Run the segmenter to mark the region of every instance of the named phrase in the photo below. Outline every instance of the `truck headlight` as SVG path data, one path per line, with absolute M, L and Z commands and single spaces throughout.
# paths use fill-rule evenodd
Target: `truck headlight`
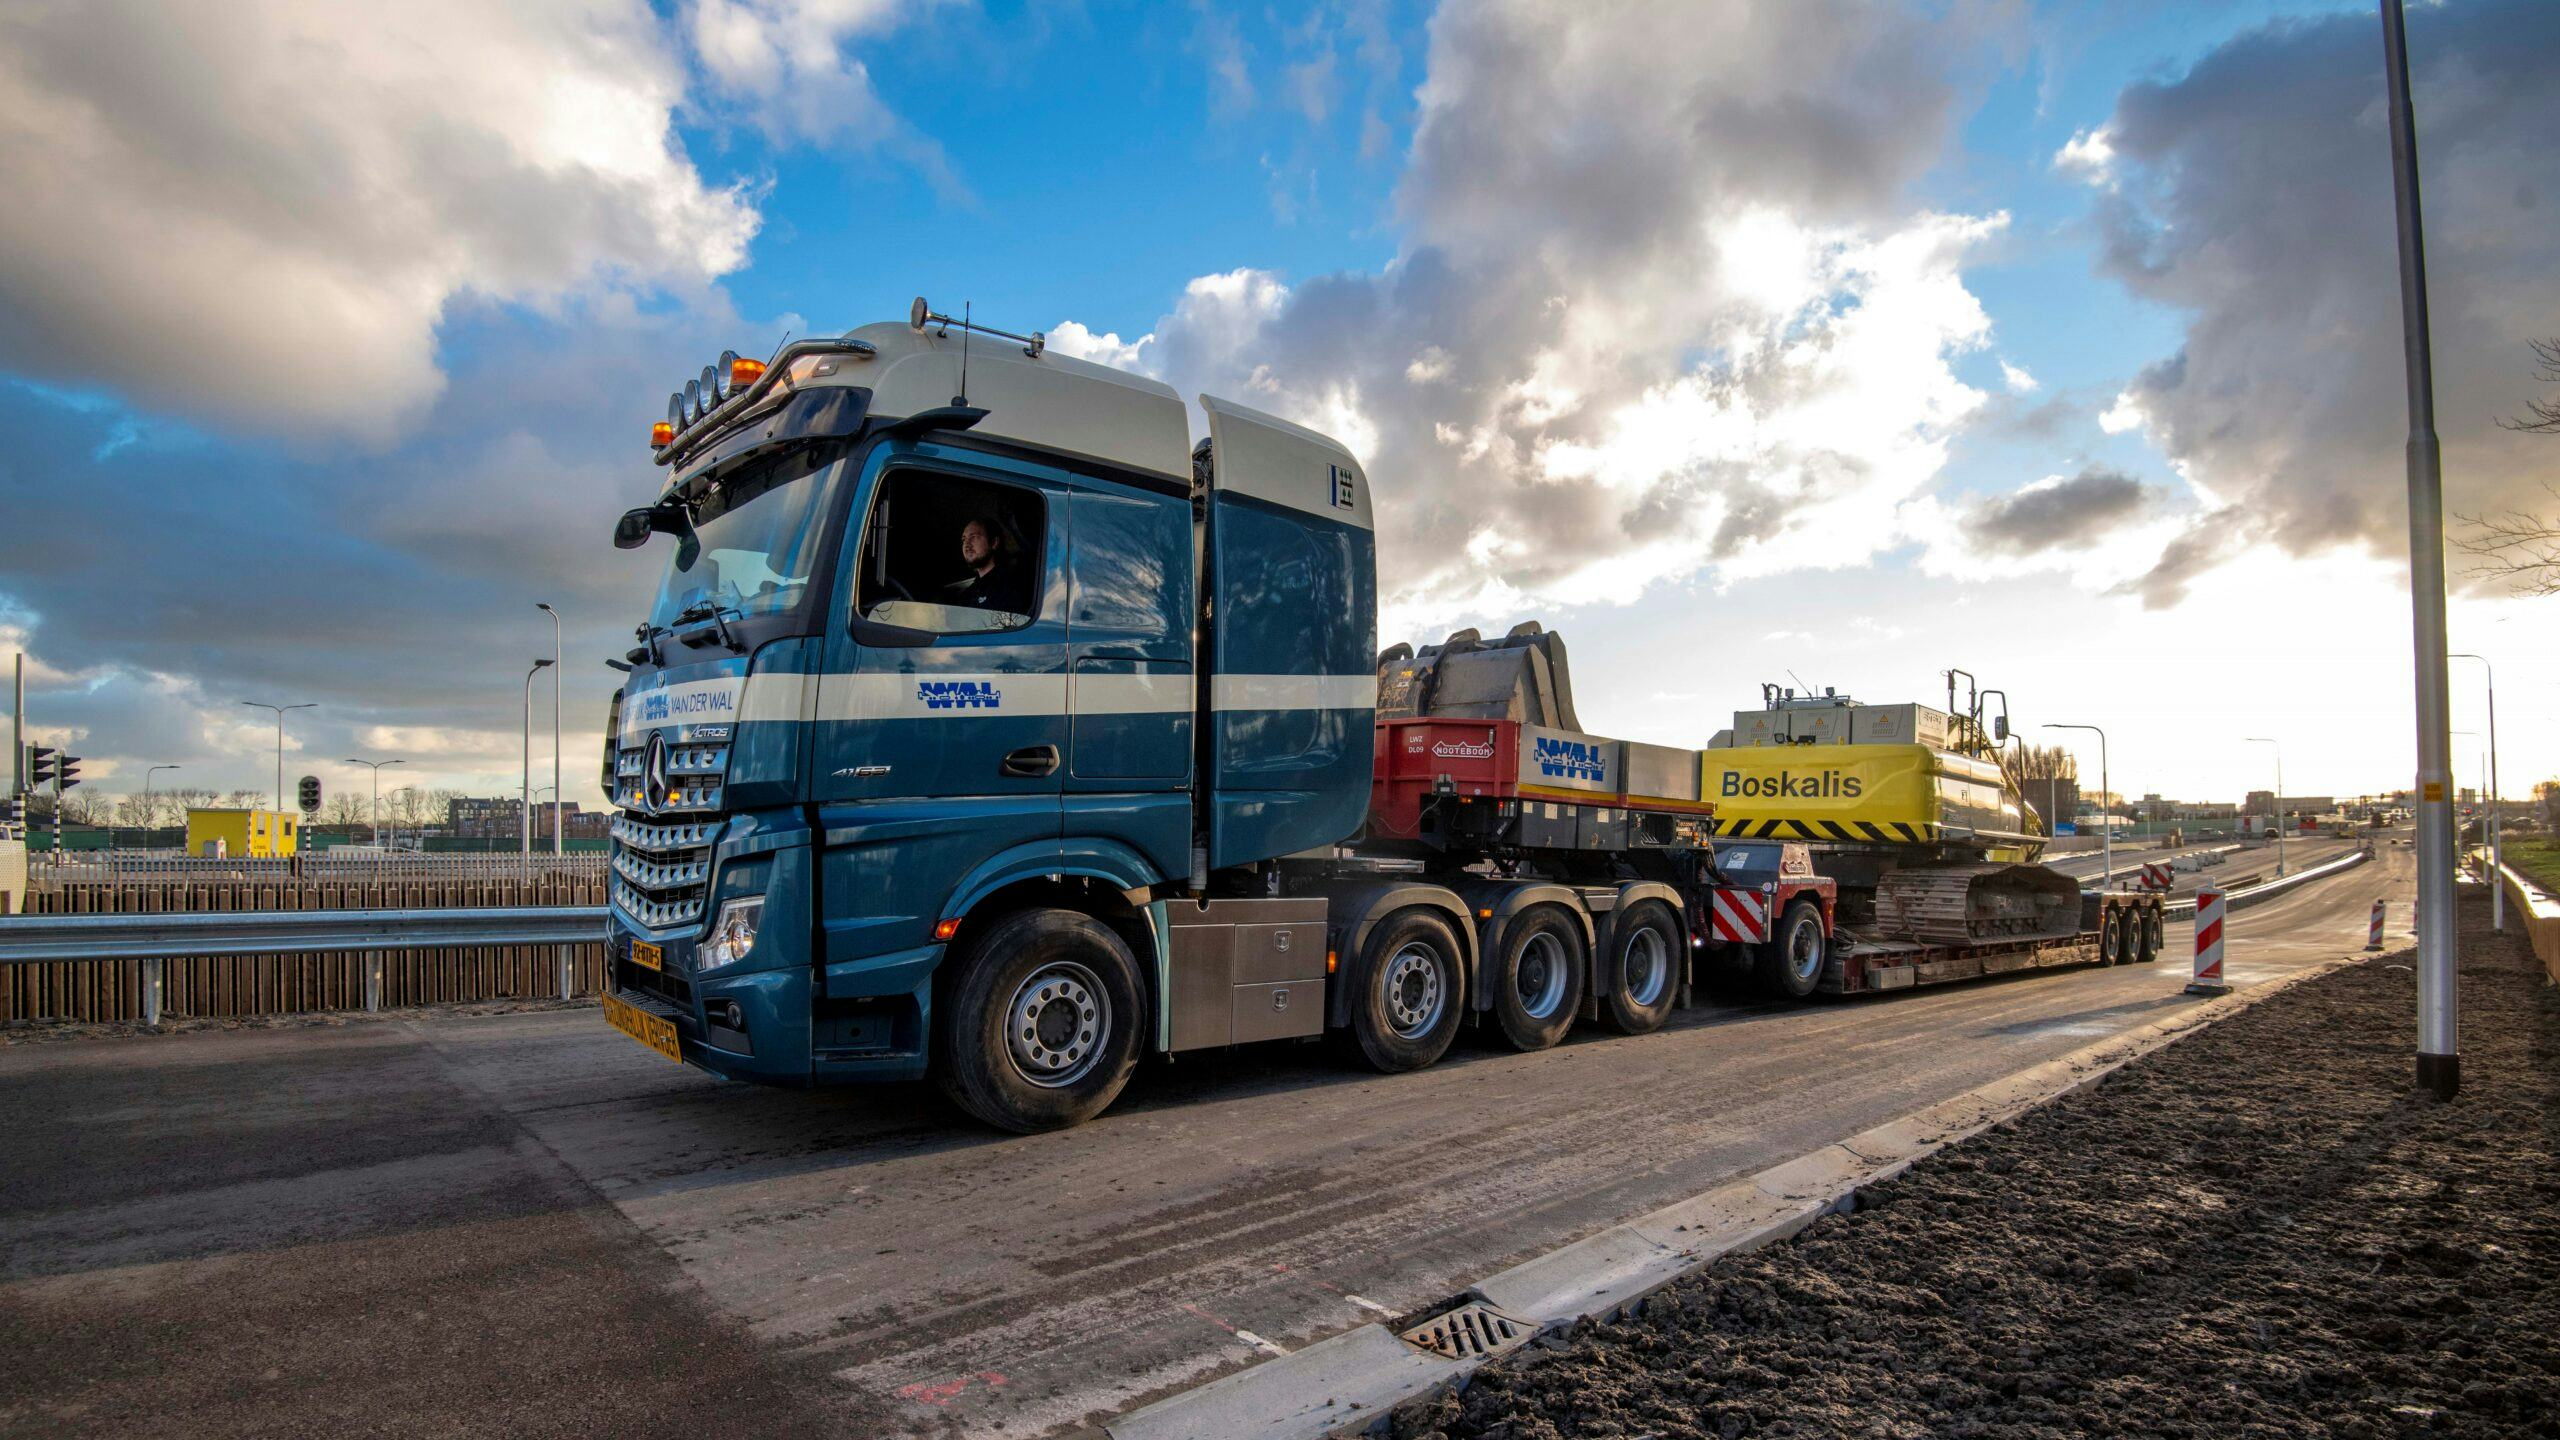
M 697 970 L 706 971 L 731 965 L 745 958 L 754 945 L 765 899 L 763 895 L 729 900 L 724 903 L 709 934 L 699 947 Z

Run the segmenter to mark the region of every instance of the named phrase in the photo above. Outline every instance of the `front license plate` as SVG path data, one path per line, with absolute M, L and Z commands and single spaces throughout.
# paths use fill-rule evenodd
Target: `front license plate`
M 672 1022 L 639 1009 L 610 995 L 603 996 L 603 1006 L 609 1021 L 614 1027 L 672 1061 L 682 1061 L 678 1034 Z
M 634 940 L 631 945 L 630 958 L 633 963 L 657 971 L 663 970 L 663 952 L 658 944 Z

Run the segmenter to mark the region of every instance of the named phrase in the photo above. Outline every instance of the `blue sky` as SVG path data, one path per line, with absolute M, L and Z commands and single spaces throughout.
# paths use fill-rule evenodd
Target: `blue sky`
M 28 198 L 0 249 L 0 415 L 23 440 L 0 465 L 15 540 L 0 540 L 0 647 L 34 657 L 38 732 L 72 740 L 110 791 L 166 760 L 216 788 L 259 784 L 271 761 L 243 698 L 318 698 L 290 764 L 350 781 L 336 755 L 402 753 L 422 784 L 511 790 L 523 657 L 550 650 L 542 598 L 571 616 L 569 793 L 588 802 L 607 671 L 651 581 L 602 534 L 658 478 L 642 442 L 668 391 L 717 352 L 902 314 L 913 295 L 1343 432 L 1370 453 L 1391 575 L 1383 640 L 1538 616 L 1573 639 L 1586 721 L 1636 737 L 1699 745 L 1766 680 L 1800 674 L 1876 701 L 1938 697 L 1948 664 L 1994 676 L 2034 719 L 2115 719 L 2119 789 L 2227 796 L 2262 762 L 2205 734 L 2294 726 L 2298 791 L 2406 784 L 2408 666 L 2388 330 L 2368 322 L 2388 215 L 2352 96 L 2380 59 L 2368 6 L 2342 3 L 1480 6 L 1340 0 L 1317 6 L 589 0 L 529 14 L 477 3 L 447 17 L 259 2 L 222 28 L 124 0 L 0 21 L 0 179 Z M 2535 391 L 2514 349 L 2549 288 L 2552 226 L 2506 223 L 2560 197 L 2549 157 L 2513 145 L 2554 103 L 2523 80 L 2560 42 L 2525 0 L 2417 6 L 2421 105 L 2443 105 L 2447 294 L 2438 331 L 2456 505 L 2530 504 L 2553 465 L 2492 423 Z M 2558 770 L 2545 608 L 2479 589 L 2457 605 L 2456 642 L 2510 653 L 2510 777 Z M 2302 194 L 2266 216 L 2261 150 L 2301 154 Z

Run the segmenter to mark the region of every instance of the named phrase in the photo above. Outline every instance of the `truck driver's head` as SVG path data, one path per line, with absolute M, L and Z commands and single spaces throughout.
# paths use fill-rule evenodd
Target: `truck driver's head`
M 998 553 L 1000 530 L 992 520 L 979 517 L 966 521 L 960 531 L 961 557 L 972 569 L 983 573 L 993 566 Z

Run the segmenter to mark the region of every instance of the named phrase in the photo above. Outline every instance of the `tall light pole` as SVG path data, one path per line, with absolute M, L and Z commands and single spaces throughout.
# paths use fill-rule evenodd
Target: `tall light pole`
M 530 780 L 530 741 L 531 687 L 533 679 L 542 669 L 552 667 L 553 661 L 549 659 L 536 659 L 527 673 L 524 683 L 522 795 L 520 801 L 520 816 L 522 829 L 521 852 L 528 861 L 531 853 L 532 827 L 532 792 Z
M 306 708 L 317 708 L 317 702 L 307 702 L 281 706 L 261 702 L 241 701 L 243 705 L 252 708 L 266 708 L 276 713 L 277 735 L 275 780 L 276 811 L 279 815 L 285 812 L 282 803 L 282 766 L 284 731 L 284 714 L 290 711 Z
M 537 602 L 537 608 L 550 615 L 555 627 L 554 766 L 552 817 L 553 848 L 555 855 L 564 853 L 562 818 L 561 769 L 561 715 L 562 699 L 561 678 L 564 667 L 559 663 L 563 656 L 561 648 L 561 623 L 558 611 L 548 602 Z
M 2108 775 L 2107 744 L 2103 729 L 2095 725 L 2047 722 L 2042 728 L 2059 728 L 2091 731 L 2098 735 L 2101 751 L 2102 878 L 2100 888 L 2104 889 L 2112 876 L 2112 830 L 2111 817 L 2105 814 L 2105 797 L 2112 791 Z
M 2417 799 L 2418 927 L 2416 1083 L 2440 1099 L 2450 1100 L 2459 1092 L 2457 953 L 2447 677 L 2441 458 L 2434 420 L 2420 185 L 2402 0 L 2379 0 L 2382 21 L 2400 272 L 2409 429 L 2405 450 L 2410 524 L 2418 794 Z
M 164 770 L 176 770 L 184 767 L 177 764 L 162 764 L 148 767 L 146 771 L 142 815 L 142 820 L 147 834 L 153 823 L 156 813 L 152 788 L 152 777 L 158 772 Z
M 2472 659 L 2483 664 L 2487 685 L 2487 717 L 2490 773 L 2488 803 L 2490 845 L 2493 869 L 2502 873 L 2503 847 L 2499 821 L 2499 790 L 2494 679 L 2493 667 L 2485 657 L 2474 653 L 2454 652 L 2446 657 Z M 2493 873 L 2491 880 L 2493 915 L 2493 929 L 2504 931 L 2503 884 L 2501 874 Z
M 379 847 L 380 843 L 379 822 L 379 784 L 381 768 L 406 763 L 401 759 L 373 761 L 350 757 L 344 763 L 367 765 L 372 771 L 371 796 L 369 814 L 369 828 L 373 842 Z
M 2280 744 L 2274 739 L 2263 737 L 2245 737 L 2248 743 L 2266 743 L 2275 748 L 2275 790 L 2271 796 L 2271 817 L 2276 831 L 2277 851 L 2277 874 L 2280 879 L 2286 874 L 2285 853 L 2285 840 L 2284 783 L 2282 777 Z

